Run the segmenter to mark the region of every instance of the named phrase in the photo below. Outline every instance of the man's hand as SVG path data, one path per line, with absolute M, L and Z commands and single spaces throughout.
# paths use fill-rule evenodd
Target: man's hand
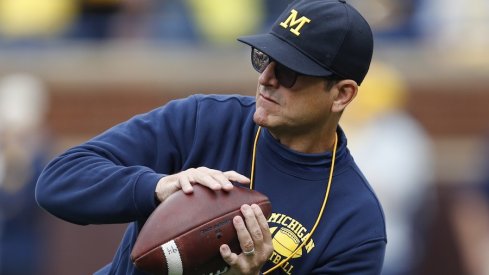
M 193 192 L 192 184 L 200 184 L 214 190 L 219 190 L 230 191 L 233 187 L 231 181 L 238 182 L 244 184 L 250 184 L 250 179 L 234 171 L 228 171 L 224 172 L 204 167 L 200 167 L 198 168 L 193 168 L 171 175 L 163 177 L 158 181 L 155 192 L 157 199 L 161 202 L 165 200 L 169 196 L 181 189 L 184 193 L 189 194 Z
M 259 274 L 262 267 L 273 252 L 272 238 L 267 221 L 261 209 L 258 205 L 254 204 L 252 206 L 244 205 L 240 208 L 242 213 L 245 218 L 244 220 L 239 216 L 234 217 L 233 222 L 236 229 L 241 248 L 243 252 L 238 255 L 230 250 L 229 246 L 225 244 L 220 247 L 220 252 L 222 257 L 231 268 L 227 274 L 250 274 L 255 275 Z

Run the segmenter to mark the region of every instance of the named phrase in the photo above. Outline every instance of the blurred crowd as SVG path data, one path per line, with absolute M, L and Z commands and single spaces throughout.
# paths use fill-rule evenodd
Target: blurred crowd
M 427 232 L 432 221 L 436 214 L 437 196 L 435 185 L 435 175 L 434 150 L 431 138 L 421 124 L 406 110 L 407 98 L 407 87 L 402 76 L 392 67 L 380 62 L 374 62 L 357 96 L 343 116 L 341 124 L 349 135 L 348 146 L 358 164 L 373 187 L 383 205 L 388 239 L 383 275 L 401 275 L 418 274 L 420 264 L 425 255 L 426 247 Z
M 269 16 L 274 17 L 285 8 L 289 1 L 285 0 L 272 0 L 268 1 L 254 0 L 237 0 L 233 1 L 211 0 L 94 0 L 83 0 L 75 1 L 53 0 L 42 2 L 31 0 L 0 0 L 0 33 L 3 43 L 36 42 L 43 42 L 55 39 L 68 40 L 95 41 L 100 42 L 117 39 L 143 40 L 150 41 L 175 41 L 197 43 L 206 41 L 216 43 L 226 43 L 234 39 L 236 35 L 255 31 L 271 20 Z
M 105 43 L 113 41 L 140 41 L 152 43 L 177 43 L 224 46 L 234 44 L 237 36 L 267 30 L 291 0 L 51 0 L 0 0 L 0 52 L 25 47 L 34 48 L 67 43 Z M 384 206 L 389 241 L 386 258 L 384 275 L 416 274 L 426 252 L 427 234 L 439 209 L 439 195 L 435 186 L 435 162 L 433 142 L 421 124 L 406 111 L 407 92 L 408 88 L 402 76 L 389 64 L 374 62 L 360 94 L 341 123 L 350 137 L 349 146 L 358 163 L 372 184 Z M 42 80 L 28 74 L 0 75 L 0 275 L 40 274 L 37 263 L 42 262 L 43 240 L 43 229 L 39 221 L 41 213 L 34 200 L 34 187 L 37 175 L 50 157 L 53 140 L 45 124 L 45 116 L 49 106 L 48 92 Z M 360 10 L 371 24 L 377 41 L 381 43 L 428 43 L 443 48 L 462 48 L 468 55 L 452 57 L 457 62 L 472 62 L 478 64 L 489 55 L 477 55 L 489 47 L 489 0 L 352 0 L 348 1 Z M 481 218 L 480 213 L 489 214 L 489 124 L 488 127 L 486 159 L 481 164 L 481 180 L 460 191 L 460 206 L 451 212 L 454 227 L 460 236 L 459 241 L 470 274 L 489 274 L 489 267 L 485 259 L 489 254 L 489 216 Z

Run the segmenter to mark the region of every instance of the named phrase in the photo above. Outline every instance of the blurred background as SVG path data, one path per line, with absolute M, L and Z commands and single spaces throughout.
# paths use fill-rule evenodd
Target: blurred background
M 77 226 L 57 219 L 40 210 L 34 202 L 33 190 L 39 170 L 55 155 L 138 113 L 145 112 L 170 100 L 196 93 L 237 93 L 254 95 L 258 74 L 250 67 L 249 48 L 236 42 L 237 36 L 266 31 L 290 1 L 284 0 L 47 0 L 0 0 L 0 275 L 45 274 L 90 274 L 110 261 L 126 225 Z M 356 99 L 340 122 L 347 133 L 351 150 L 384 205 L 389 239 L 384 274 L 489 274 L 489 90 L 489 0 L 351 0 L 351 4 L 358 8 L 372 25 L 376 41 L 373 65 Z

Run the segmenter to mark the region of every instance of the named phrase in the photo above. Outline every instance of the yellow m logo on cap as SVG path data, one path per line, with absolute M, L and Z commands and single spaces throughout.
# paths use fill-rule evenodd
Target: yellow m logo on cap
M 300 30 L 304 25 L 305 24 L 311 22 L 311 21 L 308 17 L 303 16 L 298 19 L 297 18 L 298 12 L 294 9 L 292 9 L 289 16 L 285 21 L 280 23 L 280 25 L 284 28 L 289 28 L 290 25 L 290 31 L 296 35 L 297 36 L 301 35 L 300 34 Z

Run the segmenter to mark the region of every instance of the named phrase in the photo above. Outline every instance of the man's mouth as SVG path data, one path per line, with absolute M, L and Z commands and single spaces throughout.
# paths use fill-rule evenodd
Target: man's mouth
M 263 100 L 274 103 L 274 104 L 278 104 L 277 102 L 270 97 L 269 97 L 263 93 L 260 93 L 260 96 Z

